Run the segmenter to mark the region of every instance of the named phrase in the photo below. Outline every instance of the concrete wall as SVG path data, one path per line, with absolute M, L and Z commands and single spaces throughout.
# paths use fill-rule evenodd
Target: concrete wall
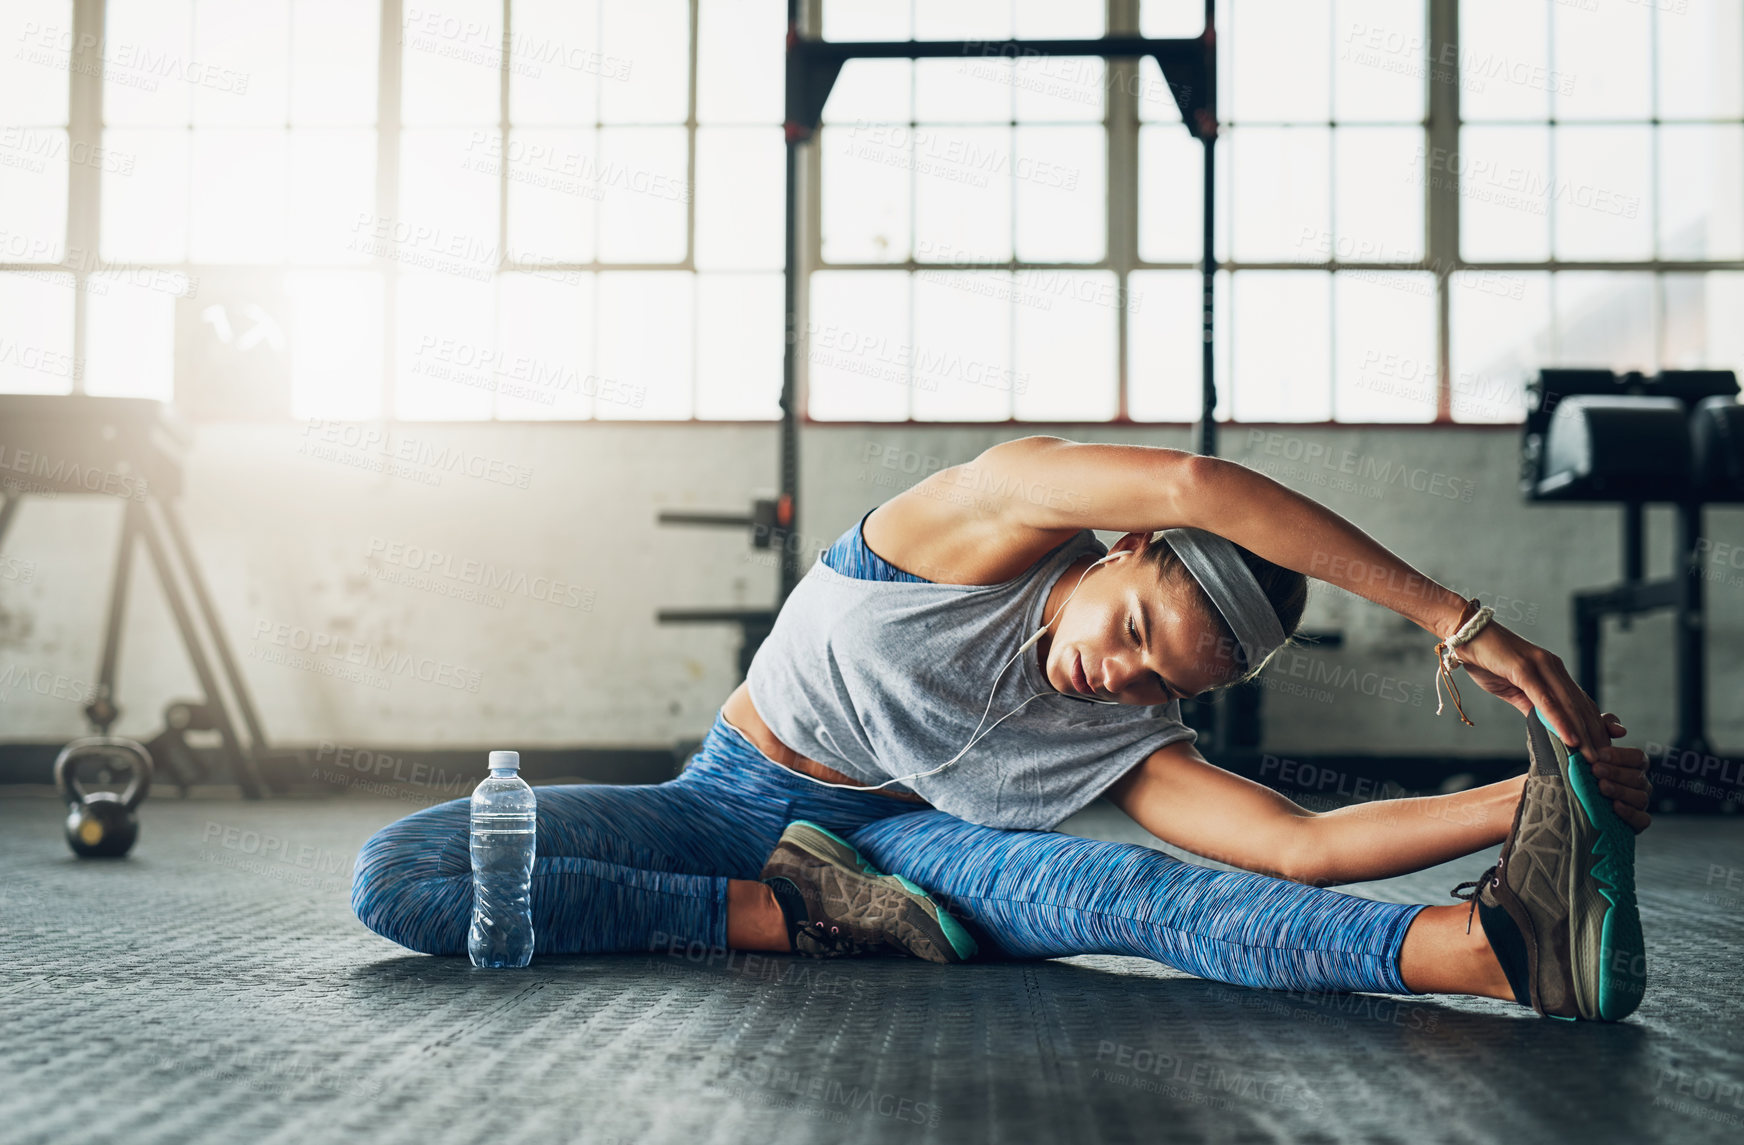
M 352 444 L 356 427 L 206 425 L 191 456 L 184 517 L 270 735 L 278 742 L 413 746 L 658 745 L 701 734 L 736 680 L 734 630 L 655 626 L 657 607 L 765 604 L 773 595 L 773 556 L 748 549 L 742 533 L 654 526 L 660 508 L 739 509 L 774 486 L 774 426 L 596 424 L 411 426 L 388 441 L 393 471 L 381 472 L 378 447 Z M 1515 490 L 1517 429 L 1226 429 L 1222 454 L 1255 466 L 1345 514 L 1431 576 L 1494 604 L 1515 630 L 1569 658 L 1568 592 L 1618 577 L 1618 509 L 1527 507 Z M 1316 583 L 1306 623 L 1345 632 L 1343 649 L 1296 653 L 1276 668 L 1265 699 L 1267 751 L 1510 752 L 1519 745 L 1518 720 L 1486 696 L 1468 704 L 1476 729 L 1434 714 L 1432 641 L 1404 619 Z M 110 499 L 59 496 L 26 500 L 0 558 L 0 740 L 54 740 L 82 733 L 81 702 L 95 676 L 120 504 Z M 809 427 L 802 435 L 805 551 L 825 545 L 861 513 L 938 467 L 970 458 L 1009 429 Z M 198 693 L 147 564 L 138 565 L 119 670 L 120 735 L 155 732 L 166 701 Z M 1603 688 L 1637 741 L 1663 740 L 1672 729 L 1671 627 L 1664 615 L 1611 634 Z M 1710 586 L 1710 734 L 1718 744 L 1744 748 L 1744 557 L 1719 550 Z M 1035 431 L 1099 440 L 1185 445 L 1182 428 L 1122 431 L 1036 426 Z M 1709 510 L 1715 542 L 1744 547 L 1744 511 Z M 1670 518 L 1650 516 L 1650 573 L 1667 572 Z M 488 565 L 502 586 L 486 599 L 465 599 Z

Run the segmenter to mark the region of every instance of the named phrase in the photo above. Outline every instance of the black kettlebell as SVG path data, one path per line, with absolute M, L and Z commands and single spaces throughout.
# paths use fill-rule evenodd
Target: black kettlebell
M 88 737 L 71 741 L 57 757 L 54 767 L 56 785 L 70 806 L 65 828 L 67 843 L 80 857 L 122 857 L 130 850 L 138 836 L 138 821 L 135 811 L 149 790 L 152 776 L 151 757 L 145 748 L 133 740 L 117 737 Z M 86 792 L 79 784 L 76 773 L 80 762 L 98 757 L 116 761 L 133 774 L 126 788 L 121 794 L 106 791 Z

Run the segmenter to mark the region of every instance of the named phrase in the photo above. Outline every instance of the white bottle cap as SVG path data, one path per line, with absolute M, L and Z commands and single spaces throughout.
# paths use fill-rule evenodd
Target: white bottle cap
M 519 771 L 519 755 L 517 751 L 490 751 L 488 761 L 489 769 L 510 769 Z

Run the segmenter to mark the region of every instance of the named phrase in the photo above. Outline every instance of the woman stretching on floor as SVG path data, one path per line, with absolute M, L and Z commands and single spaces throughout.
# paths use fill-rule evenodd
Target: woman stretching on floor
M 1646 974 L 1633 888 L 1633 834 L 1649 824 L 1645 754 L 1610 744 L 1626 730 L 1578 689 L 1558 660 L 1409 566 L 1337 514 L 1240 465 L 1161 448 L 1076 443 L 1039 435 L 999 444 L 967 464 L 938 472 L 863 517 L 805 574 L 700 748 L 677 779 L 653 786 L 540 786 L 532 899 L 538 953 L 632 952 L 690 944 L 826 956 L 886 951 L 952 963 L 976 954 L 1029 959 L 1091 953 L 1143 956 L 1224 983 L 1303 990 L 1470 994 L 1516 1001 L 1549 1016 L 1618 1019 L 1638 1004 Z M 1527 715 L 1529 773 L 1467 792 L 1317 813 L 1205 761 L 1179 717 L 1179 700 L 1253 677 L 1300 623 L 1308 573 L 1394 610 L 1433 634 L 1449 686 L 1454 666 Z M 419 810 L 373 836 L 358 856 L 351 904 L 370 929 L 418 952 L 463 954 L 472 900 L 467 799 Z M 1325 888 L 1420 870 L 1503 843 L 1500 860 L 1470 887 L 1471 907 L 1385 904 Z M 1158 839 L 1244 870 L 1186 864 L 1154 848 L 1083 839 L 1049 829 L 1104 794 Z M 1089 530 L 1125 533 L 1109 551 Z

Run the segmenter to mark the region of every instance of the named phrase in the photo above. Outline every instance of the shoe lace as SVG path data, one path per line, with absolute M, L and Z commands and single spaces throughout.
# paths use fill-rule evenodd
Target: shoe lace
M 1469 934 L 1479 895 L 1485 885 L 1499 885 L 1503 860 L 1499 860 L 1480 875 L 1479 879 L 1462 882 L 1455 886 L 1450 893 L 1456 898 L 1470 903 L 1466 933 Z
M 822 948 L 816 952 L 804 951 L 814 957 L 831 957 L 857 955 L 873 950 L 878 945 L 857 939 L 848 931 L 836 925 L 820 920 L 802 925 L 799 931 L 807 940 L 807 945 Z M 797 935 L 794 944 L 796 951 L 798 947 Z

